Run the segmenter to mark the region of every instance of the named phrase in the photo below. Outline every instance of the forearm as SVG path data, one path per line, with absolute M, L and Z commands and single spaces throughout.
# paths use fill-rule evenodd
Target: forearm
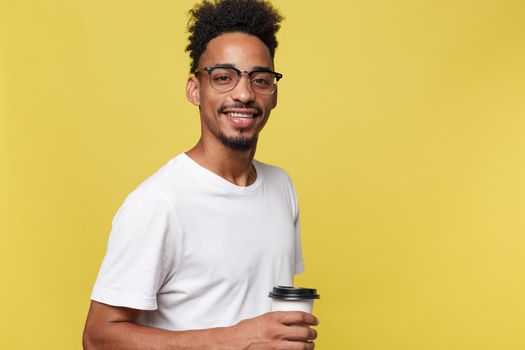
M 228 328 L 216 328 L 199 330 L 177 331 L 171 331 L 139 325 L 131 322 L 112 322 L 96 329 L 86 328 L 83 341 L 84 350 L 195 350 L 216 350 L 225 348 L 221 345 L 222 340 L 229 338 L 227 337 Z
M 248 350 L 274 349 L 291 350 L 299 349 L 312 350 L 314 346 L 313 341 L 318 335 L 310 326 L 317 325 L 318 321 L 313 315 L 302 312 L 270 312 L 257 317 L 243 320 L 232 326 L 197 330 L 173 331 L 144 326 L 136 323 L 141 310 L 112 306 L 92 301 L 84 332 L 83 343 L 84 350 Z

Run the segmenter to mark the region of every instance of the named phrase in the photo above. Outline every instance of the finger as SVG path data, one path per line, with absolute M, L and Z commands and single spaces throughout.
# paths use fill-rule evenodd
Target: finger
M 319 322 L 317 318 L 312 314 L 300 311 L 285 311 L 283 312 L 279 312 L 281 317 L 281 321 L 283 324 L 290 325 L 302 324 L 307 325 L 318 325 Z
M 287 329 L 287 333 L 284 337 L 284 339 L 295 341 L 300 341 L 305 342 L 313 340 L 317 338 L 317 331 L 307 326 L 289 326 Z
M 281 345 L 279 345 L 278 349 L 289 350 L 312 350 L 316 347 L 314 342 L 293 342 L 287 341 L 289 342 L 285 342 Z

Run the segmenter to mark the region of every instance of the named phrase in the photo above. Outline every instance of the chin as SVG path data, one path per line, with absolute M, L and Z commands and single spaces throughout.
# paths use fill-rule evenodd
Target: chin
M 221 133 L 219 137 L 223 145 L 224 145 L 233 150 L 242 151 L 248 151 L 252 149 L 257 145 L 258 135 L 250 136 L 245 136 L 241 135 L 235 136 L 228 136 Z

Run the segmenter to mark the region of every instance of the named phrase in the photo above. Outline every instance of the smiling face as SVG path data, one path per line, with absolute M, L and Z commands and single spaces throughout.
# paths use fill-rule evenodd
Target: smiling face
M 188 99 L 194 104 L 199 106 L 201 121 L 201 141 L 209 145 L 220 145 L 239 150 L 249 150 L 255 147 L 258 135 L 267 121 L 271 110 L 275 107 L 277 99 L 277 90 L 271 95 L 256 95 L 252 89 L 247 75 L 243 73 L 235 89 L 227 92 L 221 92 L 215 89 L 210 85 L 208 73 L 204 71 L 195 76 L 189 77 L 186 88 Z M 199 62 L 199 68 L 221 65 L 232 66 L 242 71 L 250 71 L 260 68 L 265 68 L 273 70 L 273 61 L 267 47 L 261 40 L 254 36 L 242 33 L 227 33 L 219 36 L 210 41 Z

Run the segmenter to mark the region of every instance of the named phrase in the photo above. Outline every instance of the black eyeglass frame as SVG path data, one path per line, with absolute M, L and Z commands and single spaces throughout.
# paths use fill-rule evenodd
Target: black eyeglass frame
M 278 82 L 283 76 L 282 74 L 268 69 L 262 68 L 257 68 L 251 71 L 242 71 L 235 67 L 228 65 L 215 65 L 217 66 L 205 67 L 197 68 L 194 73 L 196 75 L 201 72 L 205 71 L 208 73 L 210 85 L 211 86 L 218 91 L 225 92 L 232 91 L 236 87 L 240 80 L 242 73 L 246 73 L 250 80 L 251 85 L 251 78 L 252 74 L 261 72 L 270 73 L 275 76 L 275 81 Z M 211 76 L 212 72 L 216 69 L 224 69 L 224 68 L 233 70 L 237 72 L 237 79 L 234 86 L 228 90 L 222 90 L 218 89 L 212 84 L 211 80 Z M 277 84 L 274 84 L 274 90 L 269 93 L 262 95 L 271 95 L 275 92 L 277 88 Z

